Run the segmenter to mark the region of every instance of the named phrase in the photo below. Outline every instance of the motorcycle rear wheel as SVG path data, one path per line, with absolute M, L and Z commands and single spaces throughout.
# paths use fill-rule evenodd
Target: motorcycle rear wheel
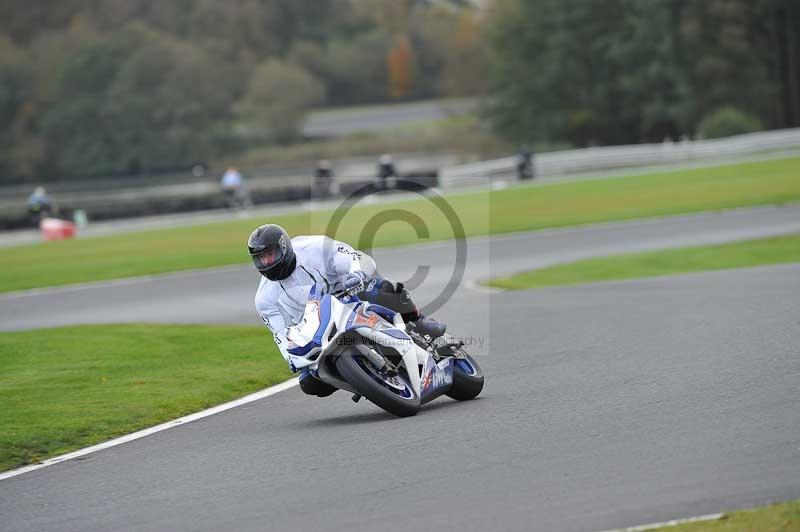
M 453 372 L 453 383 L 451 389 L 445 394 L 454 399 L 461 401 L 471 400 L 478 396 L 482 390 L 484 383 L 484 376 L 482 371 L 478 364 L 470 355 L 463 353 L 465 358 L 457 358 L 453 360 L 454 367 Z
M 366 357 L 356 354 L 342 354 L 336 361 L 336 368 L 344 379 L 361 395 L 388 412 L 400 417 L 414 416 L 420 409 L 420 398 L 410 385 L 406 376 L 399 374 L 395 377 L 388 378 L 380 373 L 370 362 Z

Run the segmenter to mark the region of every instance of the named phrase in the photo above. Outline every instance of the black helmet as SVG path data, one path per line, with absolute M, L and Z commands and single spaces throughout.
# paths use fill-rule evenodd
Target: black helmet
M 267 278 L 274 281 L 287 278 L 294 270 L 296 266 L 296 258 L 289 235 L 282 227 L 274 224 L 265 224 L 253 231 L 248 240 L 248 250 L 258 271 Z

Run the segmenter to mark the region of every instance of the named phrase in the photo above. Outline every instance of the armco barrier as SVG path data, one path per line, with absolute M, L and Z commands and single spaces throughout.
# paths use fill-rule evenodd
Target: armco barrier
M 800 128 L 794 128 L 746 134 L 720 139 L 617 146 L 597 147 L 538 154 L 534 158 L 536 176 L 550 176 L 617 168 L 686 162 L 800 147 Z M 507 177 L 515 175 L 517 157 L 507 157 L 499 159 L 442 168 L 440 175 L 440 183 L 443 188 L 481 184 L 494 177 Z
M 150 189 L 120 191 L 115 194 L 89 195 L 57 201 L 59 217 L 71 218 L 74 210 L 79 209 L 84 211 L 89 220 L 93 221 L 224 208 L 228 205 L 226 197 L 215 182 L 196 186 L 182 185 L 166 186 Z M 249 189 L 251 198 L 254 204 L 282 203 L 307 201 L 312 197 L 311 178 L 302 177 L 292 181 L 286 180 L 251 182 L 254 186 Z M 24 203 L 20 202 L 10 208 L 0 209 L 0 230 L 7 230 L 33 227 L 33 223 L 28 214 Z M 397 190 L 416 190 L 422 188 L 439 186 L 436 169 L 425 172 L 421 171 L 416 175 L 409 173 L 403 175 Z M 341 180 L 341 196 L 367 194 L 375 190 L 369 186 L 375 181 L 373 177 Z

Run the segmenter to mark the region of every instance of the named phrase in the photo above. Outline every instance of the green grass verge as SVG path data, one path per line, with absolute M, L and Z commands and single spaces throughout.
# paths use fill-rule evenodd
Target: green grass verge
M 0 334 L 0 470 L 13 468 L 84 447 L 216 405 L 283 381 L 291 376 L 266 329 L 246 326 L 136 325 L 94 325 Z
M 795 532 L 800 531 L 800 501 L 793 501 L 760 508 L 727 513 L 722 519 L 710 521 L 704 521 L 660 528 L 656 530 L 666 532 L 748 532 L 752 531 L 767 532 Z
M 765 204 L 778 204 L 800 200 L 800 157 L 772 161 L 543 186 L 532 185 L 496 191 L 447 196 L 447 200 L 460 218 L 467 237 L 572 225 Z M 267 221 L 282 224 L 292 235 L 325 233 L 332 211 L 319 211 L 177 228 L 148 231 L 117 236 L 63 241 L 0 249 L 0 292 L 217 266 L 248 262 L 245 247 L 246 238 L 255 226 Z M 453 230 L 436 206 L 426 199 L 387 204 L 356 207 L 344 220 L 334 237 L 363 246 L 359 238 L 368 220 L 379 214 L 391 214 L 389 209 L 401 209 L 417 215 L 426 222 L 430 232 L 427 240 L 453 239 Z M 373 243 L 377 246 L 393 246 L 421 242 L 414 230 L 406 223 L 392 222 L 380 228 Z
M 785 236 L 752 240 L 727 244 L 673 249 L 583 260 L 518 274 L 510 277 L 494 279 L 487 282 L 489 286 L 506 289 L 525 289 L 561 285 L 570 285 L 593 282 L 657 276 L 711 270 L 727 269 L 783 263 L 800 262 L 800 235 Z

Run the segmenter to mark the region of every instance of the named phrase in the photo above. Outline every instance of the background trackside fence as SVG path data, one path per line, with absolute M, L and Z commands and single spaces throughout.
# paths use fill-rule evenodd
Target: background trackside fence
M 679 163 L 724 158 L 728 156 L 739 156 L 763 152 L 800 148 L 800 128 L 796 128 L 747 134 L 719 139 L 674 142 L 666 141 L 662 143 L 588 148 L 536 154 L 533 161 L 536 176 L 554 176 L 629 167 Z M 493 178 L 504 178 L 516 175 L 517 156 L 442 168 L 440 174 L 440 186 L 447 187 L 477 185 Z

